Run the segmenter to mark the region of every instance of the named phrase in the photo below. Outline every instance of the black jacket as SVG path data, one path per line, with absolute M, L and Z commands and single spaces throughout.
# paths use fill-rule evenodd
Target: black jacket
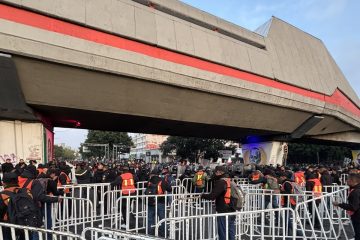
M 13 164 L 11 163 L 5 163 L 7 162 L 4 163 L 1 165 L 3 173 L 11 172 L 14 168 Z
M 351 211 L 355 213 L 352 216 L 351 214 L 351 219 L 356 221 L 359 222 L 360 222 L 360 184 L 359 184 L 353 188 L 349 189 L 351 190 L 351 192 L 348 197 L 348 203 L 342 203 L 338 206 L 348 211 Z
M 225 202 L 225 194 L 227 189 L 227 185 L 225 180 L 221 178 L 228 178 L 229 176 L 225 174 L 219 177 L 216 177 L 211 193 L 202 195 L 202 198 L 208 200 L 215 200 L 216 210 L 219 213 L 223 213 L 232 212 L 235 211 L 231 209 Z

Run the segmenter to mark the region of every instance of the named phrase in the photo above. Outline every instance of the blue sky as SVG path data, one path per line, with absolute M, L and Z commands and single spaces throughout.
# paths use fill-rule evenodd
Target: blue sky
M 360 95 L 360 0 L 252 0 L 183 0 L 183 2 L 239 25 L 250 30 L 254 30 L 265 22 L 269 20 L 271 16 L 275 16 L 317 37 L 323 41 L 359 97 Z M 78 129 L 69 129 L 55 128 L 55 143 L 63 143 L 76 149 L 86 137 L 87 131 Z

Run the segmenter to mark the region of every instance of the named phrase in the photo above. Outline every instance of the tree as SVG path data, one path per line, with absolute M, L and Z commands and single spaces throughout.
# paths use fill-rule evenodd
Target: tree
M 219 156 L 219 150 L 234 150 L 235 146 L 226 147 L 225 145 L 227 142 L 226 140 L 216 139 L 197 138 L 191 137 L 186 137 L 170 136 L 166 141 L 161 144 L 160 148 L 164 155 L 166 155 L 176 150 L 176 155 L 182 158 L 187 158 L 191 161 L 197 161 L 199 157 L 199 153 L 205 152 L 204 159 L 211 159 L 209 158 L 217 159 Z
M 330 146 L 310 144 L 296 143 L 289 143 L 288 159 L 288 163 L 315 163 L 313 164 L 322 163 L 343 163 L 345 157 L 351 158 L 351 149 L 346 147 L 334 146 Z
M 94 130 L 89 130 L 85 143 L 102 144 L 109 144 L 110 155 L 113 148 L 114 144 L 120 145 L 118 150 L 123 153 L 130 153 L 130 148 L 134 145 L 131 139 L 127 133 L 121 132 L 102 131 Z M 93 147 L 91 146 L 87 147 L 90 152 L 83 152 L 83 148 L 84 144 L 81 144 L 80 151 L 84 158 L 97 157 L 102 158 L 106 155 L 104 147 Z
M 57 145 L 54 145 L 54 151 L 55 157 L 56 159 L 67 160 L 71 160 L 75 159 L 75 151 L 69 148 L 65 147 L 65 148 L 61 146 Z

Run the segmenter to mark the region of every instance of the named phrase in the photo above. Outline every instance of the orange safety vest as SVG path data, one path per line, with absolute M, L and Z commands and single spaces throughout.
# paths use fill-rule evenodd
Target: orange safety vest
M 294 175 L 295 179 L 295 183 L 297 183 L 299 185 L 303 185 L 305 182 L 305 176 L 304 172 L 300 171 L 296 172 Z
M 226 182 L 227 186 L 226 190 L 227 188 L 224 198 L 225 204 L 230 204 L 231 192 L 231 182 L 230 178 L 224 179 Z
M 37 168 L 38 174 L 38 176 L 43 173 L 46 173 L 44 172 L 48 169 L 44 168 L 39 168 L 38 170 Z
M 286 182 L 287 182 L 291 185 L 292 191 L 291 189 L 291 194 L 294 194 L 294 188 L 292 184 L 290 183 L 292 182 L 287 181 L 285 181 L 282 185 L 281 187 L 284 192 L 285 187 L 286 186 L 284 186 Z M 290 204 L 293 206 L 297 205 L 296 204 L 296 200 L 295 198 L 290 196 Z M 287 196 L 282 196 L 281 199 L 281 205 L 284 206 L 285 204 L 285 197 Z
M 3 193 L 1 194 L 0 194 L 3 201 L 6 206 L 10 205 L 9 204 L 10 198 L 11 197 L 4 193 Z M 11 187 L 3 190 L 4 191 L 9 191 L 13 193 L 17 193 L 16 192 L 18 188 L 19 187 Z M 10 219 L 9 218 L 7 211 L 6 212 L 2 220 L 5 222 L 6 222 Z
M 202 186 L 203 184 L 203 178 L 204 172 L 202 171 L 198 171 L 200 172 L 197 172 L 196 182 L 196 186 Z
M 66 185 L 67 185 L 71 184 L 71 180 L 66 173 L 62 172 L 61 172 L 58 178 L 58 182 L 57 185 L 58 187 L 62 187 L 63 186 L 60 181 L 59 178 L 61 175 L 65 175 L 66 177 Z M 70 189 L 68 188 L 64 188 L 64 193 L 70 193 Z
M 314 182 L 313 192 L 316 197 L 321 196 L 322 190 L 322 185 L 319 179 L 309 179 L 308 181 Z
M 18 178 L 18 184 L 20 188 L 24 188 L 23 187 L 27 181 L 28 179 L 29 178 L 25 178 L 20 176 Z M 26 187 L 28 190 L 31 190 L 33 181 L 32 179 Z
M 121 179 L 122 177 L 122 184 L 121 189 L 123 194 L 130 194 L 134 193 L 136 188 L 135 187 L 133 176 L 131 173 L 125 173 L 120 175 Z
M 251 181 L 256 181 L 260 179 L 260 174 L 256 173 L 258 174 L 253 174 L 251 178 L 253 180 Z
M 160 181 L 157 186 L 157 194 L 159 195 L 163 195 L 164 194 L 164 190 L 163 192 L 161 185 L 162 181 Z

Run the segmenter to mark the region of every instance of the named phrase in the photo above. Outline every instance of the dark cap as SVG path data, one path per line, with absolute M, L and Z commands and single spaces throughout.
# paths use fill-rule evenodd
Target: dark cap
M 3 178 L 3 182 L 6 183 L 10 183 L 17 184 L 18 182 L 18 175 L 15 173 L 4 173 Z
M 215 169 L 215 171 L 219 171 L 224 173 L 228 172 L 227 171 L 225 166 L 216 166 Z

